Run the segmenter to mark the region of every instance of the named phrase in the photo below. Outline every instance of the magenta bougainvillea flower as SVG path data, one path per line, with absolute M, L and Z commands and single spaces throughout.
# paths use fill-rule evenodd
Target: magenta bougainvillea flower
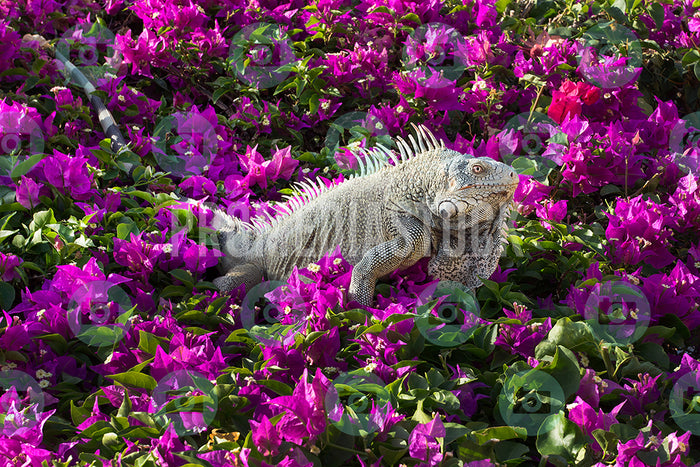
M 48 194 L 48 190 L 44 189 L 44 183 L 38 183 L 31 178 L 25 176 L 21 176 L 19 184 L 16 191 L 16 200 L 24 207 L 31 210 L 39 204 L 39 196 Z
M 326 393 L 331 383 L 323 374 L 318 367 L 310 383 L 307 369 L 303 372 L 297 385 L 290 396 L 280 396 L 273 399 L 268 403 L 280 413 L 284 414 L 276 426 L 283 439 L 298 445 L 313 445 L 326 428 L 326 417 L 324 403 Z
M 581 397 L 577 396 L 575 401 L 567 406 L 568 412 L 568 418 L 574 422 L 592 439 L 594 439 L 592 434 L 594 430 L 601 429 L 605 431 L 610 431 L 611 426 L 618 423 L 617 416 L 620 411 L 626 402 L 626 400 L 614 407 L 607 415 L 601 408 L 597 411 L 585 401 Z M 591 447 L 595 450 L 600 452 L 602 449 L 597 442 L 591 443 Z
M 673 222 L 672 210 L 668 207 L 645 199 L 640 195 L 627 201 L 619 199 L 616 205 L 614 214 L 607 213 L 610 222 L 606 230 L 606 236 L 611 242 L 610 253 L 614 260 L 625 264 L 634 265 L 644 260 L 657 268 L 661 268 L 671 263 L 674 259 L 669 250 L 669 241 L 672 235 L 671 227 Z
M 10 281 L 19 278 L 19 274 L 15 269 L 24 261 L 16 255 L 10 254 L 4 254 L 0 251 L 0 278 L 4 281 Z
M 658 375 L 654 377 L 648 374 L 639 374 L 637 380 L 627 378 L 627 382 L 622 386 L 623 392 L 621 395 L 627 403 L 621 412 L 633 415 L 646 412 L 645 406 L 659 401 L 661 397 L 661 391 L 659 390 L 657 382 L 662 375 Z M 652 418 L 660 420 L 663 419 L 665 411 L 653 413 Z
M 86 200 L 91 197 L 94 193 L 92 189 L 93 179 L 93 175 L 89 171 L 87 165 L 87 158 L 76 155 L 70 155 L 54 150 L 53 155 L 42 160 L 43 170 L 44 175 L 47 182 L 64 194 L 69 195 L 78 200 Z
M 470 418 L 478 411 L 478 400 L 488 398 L 488 396 L 484 394 L 479 394 L 475 393 L 475 389 L 488 387 L 486 384 L 478 382 L 468 382 L 451 391 L 460 401 L 460 407 L 465 417 Z M 449 367 L 453 374 L 453 379 L 463 382 L 471 379 L 459 365 L 455 368 Z M 452 417 L 446 417 L 448 421 Z
M 645 278 L 641 287 L 649 301 L 651 307 L 652 317 L 654 321 L 659 319 L 668 313 L 675 314 L 691 329 L 696 329 L 700 324 L 700 310 L 698 306 L 700 302 L 700 275 L 693 273 L 682 261 L 677 261 L 674 267 L 668 274 L 660 273 L 651 275 Z
M 13 387 L 8 393 L 9 397 L 3 397 L 3 407 L 8 406 L 4 412 L 2 430 L 0 434 L 0 459 L 7 465 L 24 465 L 40 467 L 45 460 L 49 464 L 55 456 L 52 452 L 41 447 L 44 427 L 47 421 L 57 410 L 40 411 L 36 403 L 22 408 L 22 403 Z
M 164 249 L 162 245 L 155 245 L 146 242 L 142 239 L 143 233 L 136 235 L 132 233 L 129 240 L 124 240 L 114 237 L 114 259 L 117 264 L 127 267 L 129 271 L 129 275 L 140 281 L 141 283 L 146 284 L 150 275 L 153 271 L 159 258 L 164 254 Z
M 544 322 L 540 323 L 527 324 L 532 318 L 532 311 L 525 308 L 524 306 L 516 305 L 514 311 L 504 308 L 503 311 L 508 318 L 520 320 L 521 324 L 500 324 L 500 329 L 495 344 L 502 347 L 508 351 L 517 353 L 525 357 L 534 357 L 534 352 L 535 348 L 546 336 L 552 328 L 551 318 L 547 318 Z
M 446 435 L 446 429 L 439 415 L 434 415 L 434 417 L 430 422 L 417 425 L 410 434 L 408 442 L 409 448 L 409 453 L 413 458 L 421 460 L 424 464 L 422 465 L 433 466 L 437 465 L 443 460 L 442 443 Z
M 649 459 L 649 453 L 653 455 L 663 445 L 667 446 L 668 453 L 670 456 L 670 460 L 665 462 L 660 461 L 655 464 L 660 467 L 685 466 L 687 465 L 681 461 L 681 456 L 685 455 L 689 449 L 689 445 L 690 437 L 692 433 L 689 431 L 679 436 L 676 431 L 664 436 L 660 430 L 652 430 L 653 422 L 650 420 L 645 428 L 634 438 L 624 443 L 618 442 L 617 447 L 618 453 L 615 466 L 627 466 L 642 467 L 650 464 L 648 464 L 637 456 L 641 454 L 646 454 L 643 459 Z
M 263 416 L 260 421 L 250 420 L 252 436 L 252 440 L 260 453 L 266 457 L 273 456 L 277 456 L 282 440 L 281 436 L 274 425 L 270 421 L 267 416 Z
M 13 61 L 16 56 L 20 55 L 21 35 L 10 27 L 4 18 L 0 23 L 0 40 L 5 45 L 0 53 L 0 72 L 13 68 Z

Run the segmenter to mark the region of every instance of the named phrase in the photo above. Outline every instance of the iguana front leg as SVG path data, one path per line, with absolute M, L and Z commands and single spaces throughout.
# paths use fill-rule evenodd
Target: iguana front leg
M 377 245 L 366 252 L 362 259 L 354 266 L 349 287 L 349 298 L 367 306 L 371 305 L 377 279 L 388 274 L 397 269 L 408 267 L 430 253 L 430 233 L 427 227 L 417 219 L 412 217 L 400 218 L 398 223 L 399 227 L 396 237 L 389 241 Z

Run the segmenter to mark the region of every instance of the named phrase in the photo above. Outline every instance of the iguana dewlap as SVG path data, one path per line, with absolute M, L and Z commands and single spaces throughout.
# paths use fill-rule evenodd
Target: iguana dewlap
M 400 157 L 382 146 L 371 151 L 362 150 L 361 174 L 333 186 L 305 184 L 300 194 L 277 206 L 277 215 L 270 219 L 258 218 L 247 224 L 220 211 L 216 213 L 214 225 L 224 257 L 220 263 L 226 273 L 213 282 L 225 294 L 244 284 L 247 290 L 263 280 L 286 280 L 295 267 L 305 267 L 339 246 L 344 258 L 354 266 L 348 296 L 363 305 L 371 305 L 377 279 L 397 269 L 407 268 L 425 256 L 430 256 L 429 271 L 436 278 L 461 282 L 471 289 L 481 284 L 479 277 L 488 278 L 495 269 L 502 250 L 502 231 L 509 214 L 514 192 L 518 184 L 518 175 L 511 167 L 488 158 L 478 158 L 448 149 L 424 127 L 416 127 L 416 138 L 409 137 L 411 144 L 398 137 L 397 144 Z

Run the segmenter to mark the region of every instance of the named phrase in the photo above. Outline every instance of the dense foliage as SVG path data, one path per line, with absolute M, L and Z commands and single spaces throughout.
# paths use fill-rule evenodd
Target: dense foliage
M 691 465 L 700 461 L 697 332 L 700 321 L 700 190 L 698 186 L 700 113 L 700 2 L 691 0 L 496 0 L 319 0 L 315 1 L 165 0 L 0 1 L 0 305 L 1 465 L 325 465 Z M 409 133 L 411 123 L 423 123 L 455 150 L 511 163 L 522 176 L 499 269 L 473 294 L 429 278 L 425 261 L 381 281 L 374 308 L 347 302 L 351 266 L 335 251 L 293 274 L 286 283 L 264 283 L 245 294 L 221 297 L 212 284 L 219 255 L 205 209 L 180 202 L 181 196 L 212 203 L 246 221 L 274 210 L 296 181 L 343 180 L 357 165 L 352 147 L 369 147 Z M 113 151 L 81 89 L 68 79 L 54 53 L 64 54 L 90 78 L 131 144 L 129 150 Z

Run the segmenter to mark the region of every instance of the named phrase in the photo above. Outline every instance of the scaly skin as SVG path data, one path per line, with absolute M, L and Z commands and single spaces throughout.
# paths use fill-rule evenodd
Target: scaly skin
M 263 279 L 286 280 L 295 267 L 306 267 L 339 245 L 344 258 L 354 266 L 349 291 L 349 297 L 366 306 L 372 303 L 376 281 L 395 270 L 407 268 L 426 256 L 430 256 L 429 272 L 438 279 L 462 282 L 471 289 L 481 284 L 479 277 L 489 277 L 495 269 L 502 250 L 502 232 L 518 181 L 517 173 L 508 166 L 488 158 L 477 158 L 447 149 L 423 126 L 416 128 L 417 140 L 410 136 L 411 145 L 399 138 L 397 143 L 402 160 L 397 163 L 395 155 L 384 148 L 364 152 L 371 172 L 329 188 L 308 186 L 299 203 L 291 201 L 279 208 L 280 214 L 268 224 L 256 219 L 257 228 L 219 213 L 216 217 L 221 247 L 226 256 L 222 264 L 226 274 L 214 282 L 225 294 L 244 284 L 248 290 Z M 387 157 L 395 160 L 395 165 L 387 164 Z

